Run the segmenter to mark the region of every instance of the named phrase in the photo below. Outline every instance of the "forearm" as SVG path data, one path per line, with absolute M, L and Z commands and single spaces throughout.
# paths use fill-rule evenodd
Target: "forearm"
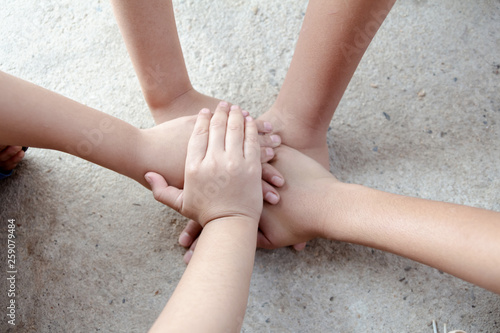
M 278 107 L 305 110 L 311 109 L 323 111 L 326 129 L 329 121 L 362 57 L 385 18 L 396 0 L 354 0 L 350 1 L 338 0 L 310 0 L 308 6 L 293 58 L 282 88 L 287 94 L 278 97 L 277 103 Z M 301 96 L 300 100 L 294 97 L 293 105 L 288 105 L 289 96 Z M 312 120 L 318 122 L 316 118 Z
M 248 297 L 249 285 L 254 261 L 257 230 L 257 221 L 227 218 L 208 223 L 203 230 L 192 259 L 174 293 L 158 319 L 152 327 L 151 332 L 161 332 L 165 331 L 174 332 L 180 331 L 187 332 L 235 332 L 240 330 L 242 325 Z
M 140 131 L 133 126 L 116 118 L 81 104 L 55 93 L 0 71 L 0 116 L 2 120 L 0 124 L 0 143 L 10 145 L 19 145 L 57 150 L 72 154 L 120 173 L 144 183 L 143 174 L 138 174 L 136 157 L 141 136 Z
M 342 184 L 343 188 L 341 196 L 345 199 L 337 212 L 330 210 L 331 217 L 335 214 L 340 225 L 345 227 L 340 231 L 333 219 L 327 222 L 325 232 L 327 237 L 380 249 L 400 255 L 436 268 L 500 294 L 500 213 L 466 206 L 414 198 L 383 192 L 357 185 Z
M 145 2 L 133 0 L 112 0 L 113 8 L 122 34 L 136 72 L 138 76 L 145 98 L 149 106 L 154 109 L 163 107 L 166 101 L 170 101 L 192 88 L 187 72 L 177 31 L 173 8 L 171 0 L 149 0 Z

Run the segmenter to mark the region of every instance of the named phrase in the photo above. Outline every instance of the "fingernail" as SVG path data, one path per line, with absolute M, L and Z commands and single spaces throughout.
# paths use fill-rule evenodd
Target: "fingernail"
M 273 128 L 271 123 L 269 122 L 264 122 L 264 125 L 263 123 L 265 130 L 270 131 L 272 131 Z
M 247 116 L 246 118 L 245 116 L 246 121 L 250 122 L 254 120 L 253 119 L 251 116 Z
M 249 116 L 249 112 L 245 110 L 242 110 L 242 115 L 245 117 Z
M 185 263 L 188 264 L 192 257 L 193 253 L 193 252 L 194 251 L 190 250 L 188 251 L 187 251 L 183 258 Z
M 239 106 L 237 105 L 232 105 L 230 109 L 233 110 L 238 110 L 239 108 Z
M 146 181 L 150 184 L 151 184 L 151 179 L 149 175 L 147 173 L 144 177 Z
M 205 114 L 210 113 L 210 110 L 207 108 L 203 108 L 200 112 L 200 113 Z
M 184 247 L 187 247 L 191 245 L 191 236 L 186 232 L 182 232 L 180 236 L 179 235 L 179 240 L 178 240 L 180 245 Z
M 227 107 L 228 105 L 228 103 L 224 101 L 220 101 L 219 104 L 219 106 L 223 107 Z
M 272 142 L 277 143 L 281 143 L 281 139 L 279 135 L 271 135 L 271 138 Z
M 272 204 L 277 204 L 279 200 L 278 196 L 272 192 L 268 192 L 265 196 L 266 201 Z
M 283 186 L 284 184 L 284 179 L 278 176 L 273 176 L 271 179 L 273 185 L 279 186 Z
M 274 151 L 273 149 L 268 147 L 268 148 L 265 149 L 267 157 L 268 156 L 274 156 Z

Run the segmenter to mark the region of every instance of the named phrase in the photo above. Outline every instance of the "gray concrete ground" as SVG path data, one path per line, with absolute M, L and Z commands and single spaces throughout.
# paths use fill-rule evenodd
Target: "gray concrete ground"
M 343 181 L 359 183 L 391 192 L 500 210 L 500 1 L 407 0 L 396 5 L 362 61 L 332 121 L 329 139 L 333 173 Z M 149 191 L 129 179 L 64 153 L 31 149 L 13 177 L 0 183 L 2 272 L 0 280 L 1 332 L 143 332 L 151 325 L 175 287 L 185 268 L 177 238 L 187 220 L 155 201 Z M 415 262 L 368 248 L 316 239 L 300 254 L 288 249 L 258 251 L 243 332 L 432 332 L 431 321 L 469 332 L 500 332 L 500 296 Z M 144 129 L 153 125 L 108 1 L 70 1 L 0 0 L 0 69 L 118 117 Z M 276 97 L 290 62 L 307 3 L 303 1 L 213 1 L 176 0 L 175 5 L 181 39 L 193 84 L 202 92 L 237 102 L 257 115 L 265 111 Z M 6 263 L 8 219 L 16 219 L 17 242 L 16 328 L 7 324 L 6 308 L 8 304 Z

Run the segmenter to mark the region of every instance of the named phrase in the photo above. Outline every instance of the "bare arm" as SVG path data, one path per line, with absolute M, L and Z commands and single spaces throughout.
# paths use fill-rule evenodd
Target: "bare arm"
M 145 2 L 132 0 L 112 0 L 114 12 L 133 64 L 139 79 L 145 99 L 152 110 L 161 108 L 177 97 L 185 93 L 192 88 L 188 75 L 177 31 L 172 2 L 171 0 L 149 0 Z
M 198 241 L 196 252 L 193 256 L 174 293 L 152 328 L 150 332 L 182 331 L 187 332 L 236 332 L 241 329 L 246 308 L 254 259 L 257 230 L 257 220 L 230 219 L 210 222 L 203 230 Z
M 477 208 L 398 195 L 375 190 L 363 186 L 344 184 L 342 190 L 335 193 L 341 193 L 344 201 L 341 217 L 331 210 L 333 217 L 325 225 L 325 238 L 333 238 L 372 247 L 400 255 L 436 268 L 492 291 L 500 294 L 500 213 Z M 346 226 L 341 237 L 332 226 L 334 220 Z
M 274 166 L 285 176 L 286 184 L 280 191 L 281 201 L 277 206 L 265 205 L 259 227 L 262 232 L 259 236 L 259 245 L 266 248 L 280 247 L 319 237 L 343 241 L 368 246 L 397 254 L 436 268 L 500 294 L 500 213 L 466 206 L 409 197 L 383 192 L 358 185 L 342 183 L 313 160 L 293 149 L 283 146 L 278 149 Z
M 187 144 L 197 116 L 188 116 L 174 119 L 149 129 L 139 129 L 121 120 L 38 86 L 0 71 L 0 141 L 1 145 L 26 146 L 58 150 L 80 157 L 134 179 L 143 185 L 149 187 L 143 176 L 149 171 L 157 172 L 166 178 L 169 183 L 182 188 L 184 180 L 184 166 Z M 261 152 L 262 162 L 269 160 L 274 154 L 270 146 L 276 146 L 267 135 L 259 135 L 259 140 L 262 144 Z M 266 165 L 268 172 L 264 175 L 263 192 L 276 191 L 270 184 L 274 184 L 272 177 L 280 173 Z
M 168 205 L 183 214 L 198 221 L 204 228 L 199 240 L 197 250 L 170 300 L 152 328 L 151 332 L 179 331 L 186 332 L 231 332 L 240 331 L 245 311 L 254 259 L 257 234 L 258 219 L 262 210 L 262 195 L 259 182 L 261 169 L 258 156 L 257 131 L 254 121 L 243 120 L 241 112 L 238 108 L 233 108 L 227 117 L 228 106 L 219 105 L 211 121 L 209 113 L 200 113 L 189 144 L 186 165 L 185 187 L 183 191 L 169 186 L 161 176 L 149 172 L 146 177 L 150 183 L 156 199 Z
M 78 156 L 128 176 L 144 183 L 140 174 L 140 169 L 131 156 L 137 156 L 138 152 L 136 149 L 141 138 L 141 132 L 130 124 L 35 85 L 0 71 L 0 113 L 1 121 L 0 142 L 7 145 L 19 145 L 58 150 Z
M 336 108 L 342 97 L 362 57 L 379 28 L 382 24 L 396 0 L 380 0 L 376 1 L 368 0 L 311 0 L 308 5 L 294 55 L 280 92 L 273 107 L 285 114 L 289 113 L 306 125 L 314 129 L 313 136 L 317 132 L 325 134 Z M 285 143 L 293 146 L 294 140 L 292 136 L 287 143 L 288 136 L 284 128 L 282 135 Z

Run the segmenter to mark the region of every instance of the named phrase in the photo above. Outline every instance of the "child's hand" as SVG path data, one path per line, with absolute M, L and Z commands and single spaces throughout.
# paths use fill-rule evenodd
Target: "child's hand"
M 163 177 L 150 171 L 145 177 L 152 189 L 156 199 L 188 217 L 196 220 L 203 226 L 209 222 L 219 218 L 243 216 L 258 221 L 262 210 L 262 203 L 260 149 L 256 124 L 250 117 L 244 118 L 241 109 L 236 106 L 231 107 L 230 112 L 227 103 L 220 103 L 212 117 L 208 109 L 202 110 L 199 114 L 193 132 L 189 141 L 186 160 L 184 190 L 168 185 Z
M 154 172 L 163 176 L 169 184 L 178 188 L 183 188 L 184 184 L 184 170 L 186 158 L 188 142 L 194 127 L 197 117 L 196 115 L 177 118 L 148 129 L 142 129 L 138 152 L 132 155 L 131 161 L 136 162 L 129 165 L 138 176 L 133 178 L 139 181 L 145 186 L 150 188 L 143 176 L 148 172 Z M 265 201 L 275 204 L 279 201 L 279 195 L 276 188 L 282 186 L 284 182 L 283 177 L 277 170 L 265 162 L 269 161 L 274 155 L 273 148 L 280 146 L 279 137 L 275 137 L 265 125 L 267 125 L 262 121 L 255 120 L 259 133 L 260 153 L 263 171 L 262 174 L 262 189 Z M 243 111 L 244 117 L 248 112 Z
M 338 209 L 333 205 L 324 207 L 324 198 L 337 188 L 330 185 L 335 184 L 342 184 L 329 172 L 316 161 L 288 146 L 283 145 L 276 149 L 276 158 L 270 163 L 282 173 L 286 180 L 285 185 L 279 189 L 281 200 L 277 205 L 265 205 L 259 224 L 258 247 L 272 249 L 308 241 L 316 237 L 325 237 L 322 233 L 324 220 L 324 212 L 331 208 Z
M 305 247 L 305 242 L 316 237 L 327 237 L 324 232 L 324 224 L 329 221 L 337 225 L 340 232 L 346 229 L 336 221 L 325 220 L 329 210 L 339 210 L 343 208 L 337 205 L 332 200 L 331 205 L 324 205 L 325 199 L 332 193 L 338 194 L 342 184 L 319 163 L 298 151 L 285 145 L 276 148 L 276 156 L 271 162 L 272 166 L 277 168 L 286 179 L 284 186 L 278 189 L 281 201 L 275 205 L 265 204 L 260 218 L 257 242 L 257 247 L 272 249 L 301 243 Z M 181 236 L 185 234 L 190 237 L 197 234 L 197 223 L 188 223 Z M 196 249 L 197 240 L 194 240 L 183 258 L 187 265 Z

